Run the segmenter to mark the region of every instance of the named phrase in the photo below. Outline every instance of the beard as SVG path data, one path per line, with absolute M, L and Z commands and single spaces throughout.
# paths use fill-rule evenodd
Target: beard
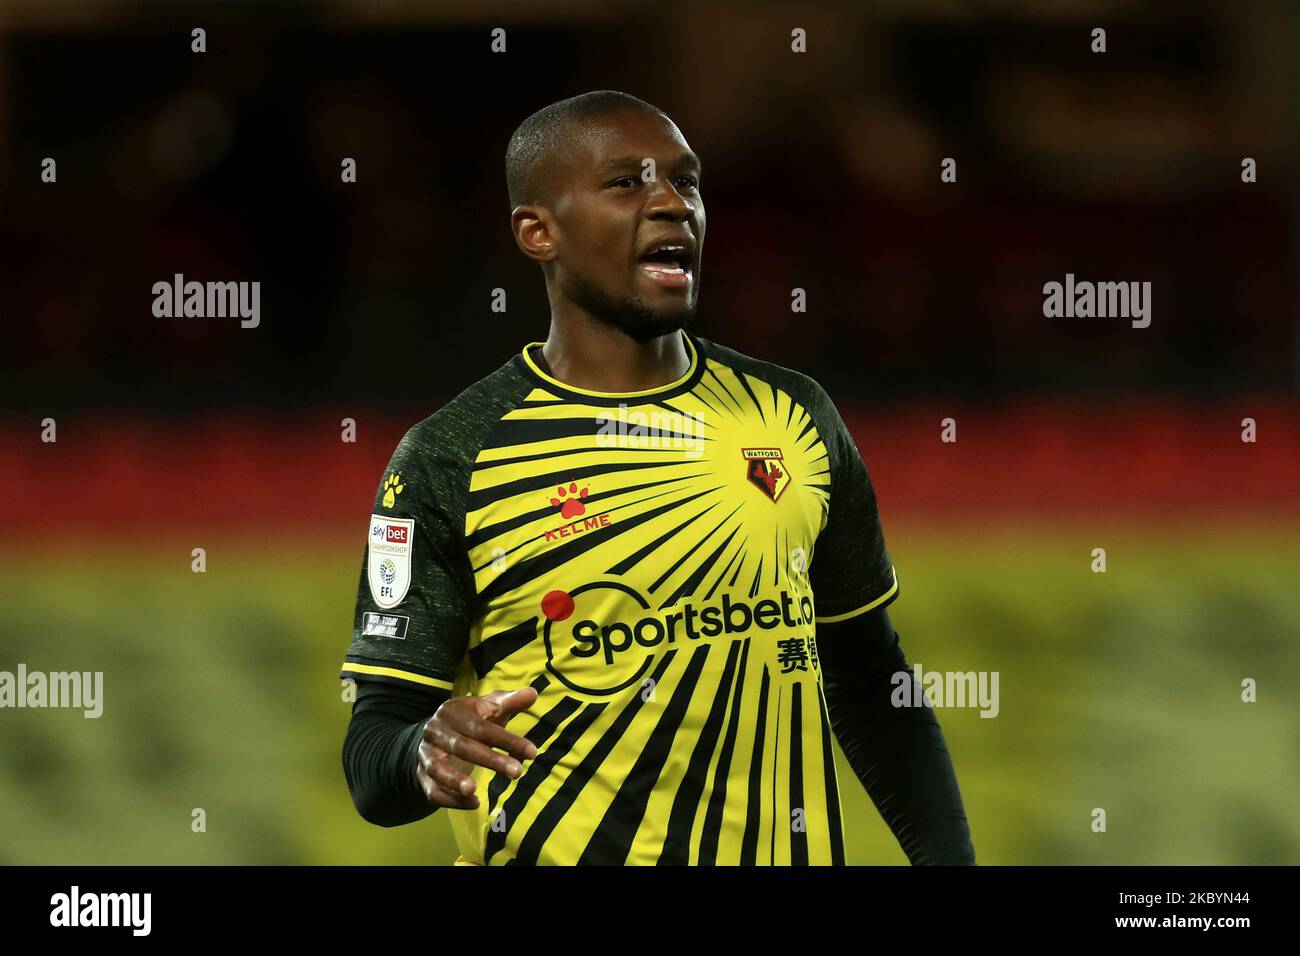
M 598 320 L 614 326 L 636 341 L 645 342 L 676 332 L 689 326 L 695 318 L 698 283 L 697 277 L 689 298 L 680 306 L 667 308 L 652 308 L 635 295 L 619 300 L 611 297 L 581 276 L 571 276 L 568 298 Z

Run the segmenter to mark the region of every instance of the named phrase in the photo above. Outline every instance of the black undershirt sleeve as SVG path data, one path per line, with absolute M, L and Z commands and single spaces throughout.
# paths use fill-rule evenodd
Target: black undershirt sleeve
M 451 695 L 435 689 L 360 680 L 343 748 L 343 766 L 354 804 L 363 818 L 379 826 L 392 827 L 416 821 L 432 814 L 438 806 L 429 802 L 417 780 L 416 770 L 423 725 Z
M 913 700 L 914 678 L 884 607 L 845 621 L 817 626 L 816 639 L 830 724 L 851 766 L 913 865 L 977 865 L 969 828 L 953 766 L 933 707 L 894 707 L 890 700 L 897 686 L 892 677 L 897 673 L 905 674 L 904 699 Z

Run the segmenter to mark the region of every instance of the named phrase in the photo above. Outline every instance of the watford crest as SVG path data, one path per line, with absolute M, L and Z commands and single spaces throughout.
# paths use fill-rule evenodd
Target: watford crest
M 746 448 L 741 450 L 746 464 L 746 478 L 774 502 L 778 499 L 791 480 L 782 458 L 782 451 L 777 448 Z

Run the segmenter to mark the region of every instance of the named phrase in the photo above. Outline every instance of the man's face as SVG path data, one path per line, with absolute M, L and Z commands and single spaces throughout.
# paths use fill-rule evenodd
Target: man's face
M 662 115 L 635 109 L 611 113 L 588 126 L 555 179 L 552 237 L 556 250 L 553 284 L 557 293 L 600 319 L 610 322 L 642 342 L 686 327 L 695 316 L 706 215 L 699 190 L 700 164 L 677 128 Z M 646 160 L 653 160 L 654 178 L 647 181 Z

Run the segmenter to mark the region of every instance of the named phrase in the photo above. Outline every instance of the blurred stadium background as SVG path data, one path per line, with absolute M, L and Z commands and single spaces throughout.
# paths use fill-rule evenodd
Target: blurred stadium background
M 445 817 L 386 832 L 362 822 L 349 802 L 338 756 L 349 710 L 338 691 L 371 497 L 400 433 L 548 329 L 543 284 L 510 241 L 501 157 L 512 128 L 536 107 L 590 88 L 626 89 L 668 110 L 702 158 L 709 223 L 698 334 L 815 375 L 836 398 L 874 476 L 903 594 L 891 612 L 910 659 L 928 669 L 1000 671 L 1001 714 L 940 710 L 982 864 L 1300 863 L 1300 287 L 1296 271 L 1300 202 L 1300 15 L 1291 3 L 930 2 L 802 7 L 592 2 L 508 3 L 137 4 L 0 1 L 0 667 L 105 672 L 105 714 L 0 709 L 0 863 L 448 863 L 455 855 Z M 152 285 L 174 275 L 262 282 L 262 324 L 152 317 Z M 1153 282 L 1153 322 L 1044 319 L 1041 286 L 1070 272 L 1080 278 Z M 906 862 L 843 762 L 852 863 Z M 958 158 L 958 184 L 939 183 L 939 161 Z M 794 286 L 808 290 L 808 315 L 788 312 Z M 808 54 L 788 52 L 793 27 L 808 30 Z M 507 28 L 507 54 L 490 53 L 489 30 Z M 1107 28 L 1108 53 L 1088 52 L 1093 27 Z M 358 183 L 339 182 L 341 158 L 357 159 Z M 44 157 L 58 160 L 58 184 L 39 182 Z M 1259 703 L 1239 701 L 1244 677 L 1259 681 Z M 190 53 L 190 29 L 207 29 L 207 53 Z M 938 442 L 945 417 L 957 420 L 957 444 Z M 1090 831 L 1092 808 L 1107 809 L 1108 832 Z M 508 291 L 508 313 L 490 311 L 492 289 Z M 1095 547 L 1107 549 L 1107 574 L 1089 571 Z M 56 419 L 58 443 L 41 443 L 42 419 Z M 1245 156 L 1258 161 L 1259 182 L 1241 182 Z M 340 441 L 341 419 L 356 419 L 357 443 Z M 194 547 L 206 549 L 207 573 L 190 573 Z M 1258 421 L 1257 443 L 1239 439 L 1246 417 Z M 195 807 L 207 811 L 206 833 L 190 832 Z

